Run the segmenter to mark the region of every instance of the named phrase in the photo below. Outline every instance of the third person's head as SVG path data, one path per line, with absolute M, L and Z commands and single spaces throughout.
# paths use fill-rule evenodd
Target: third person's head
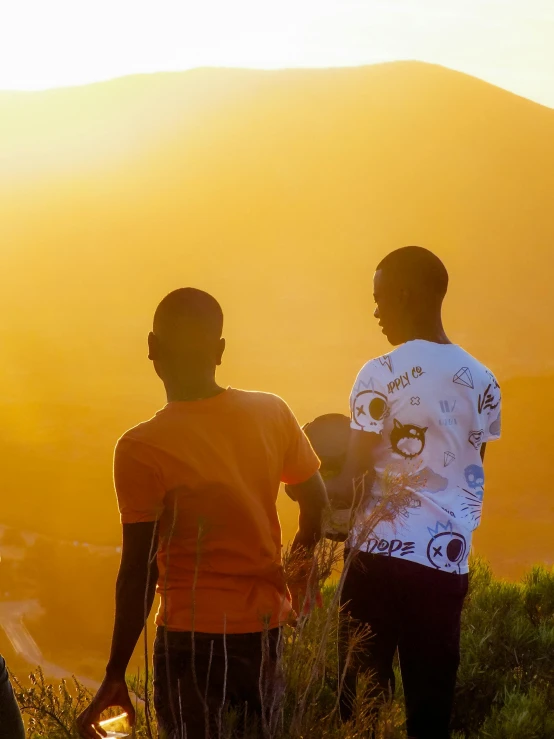
M 378 264 L 374 277 L 374 298 L 376 306 L 374 315 L 390 343 L 395 346 L 416 338 L 423 338 L 441 325 L 441 309 L 448 285 L 448 273 L 440 259 L 430 251 L 418 246 L 406 246 L 390 253 Z

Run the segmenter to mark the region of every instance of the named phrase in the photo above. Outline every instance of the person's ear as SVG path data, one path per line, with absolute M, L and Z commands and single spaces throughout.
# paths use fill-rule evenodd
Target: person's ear
M 218 343 L 216 359 L 216 364 L 217 366 L 221 365 L 222 361 L 222 357 L 226 347 L 226 343 L 224 338 L 220 338 L 220 339 Z
M 159 344 L 158 339 L 154 333 L 150 332 L 148 336 L 148 360 L 155 361 L 159 359 Z

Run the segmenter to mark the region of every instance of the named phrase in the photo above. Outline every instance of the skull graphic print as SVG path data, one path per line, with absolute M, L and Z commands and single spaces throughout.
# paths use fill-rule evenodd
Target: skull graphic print
M 427 551 L 427 556 L 432 565 L 437 569 L 447 572 L 460 574 L 460 566 L 464 559 L 467 551 L 467 545 L 465 537 L 460 533 L 454 531 L 450 520 L 447 524 L 442 524 L 438 521 L 435 528 L 427 528 L 432 537 L 428 542 Z
M 382 433 L 384 426 L 384 421 L 390 413 L 386 395 L 372 388 L 369 388 L 358 393 L 353 400 L 351 413 L 353 424 L 365 431 L 371 431 L 378 434 Z

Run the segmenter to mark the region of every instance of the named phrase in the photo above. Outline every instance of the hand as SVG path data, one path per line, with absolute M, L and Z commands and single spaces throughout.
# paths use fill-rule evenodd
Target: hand
M 83 739 L 96 739 L 100 736 L 105 738 L 106 732 L 98 724 L 102 712 L 111 707 L 120 707 L 127 713 L 130 726 L 134 725 L 135 719 L 135 710 L 130 698 L 127 686 L 124 678 L 111 678 L 106 676 L 91 703 L 80 715 L 76 721 L 77 730 Z

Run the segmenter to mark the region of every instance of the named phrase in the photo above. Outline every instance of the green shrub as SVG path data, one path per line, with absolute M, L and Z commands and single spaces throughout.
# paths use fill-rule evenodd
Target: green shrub
M 554 712 L 545 695 L 532 688 L 528 693 L 516 692 L 505 694 L 502 706 L 495 706 L 485 721 L 478 739 L 554 739 Z
M 453 720 L 454 727 L 469 737 L 474 736 L 490 717 L 498 715 L 508 700 L 515 696 L 537 695 L 536 690 L 544 692 L 544 699 L 553 711 L 551 687 L 554 677 L 554 620 L 552 613 L 554 586 L 554 573 L 537 567 L 519 584 L 494 580 L 487 564 L 476 559 L 470 579 L 470 588 L 462 619 L 461 662 L 458 677 L 457 697 Z
M 536 566 L 519 584 L 495 580 L 486 562 L 473 560 L 468 594 L 462 619 L 461 660 L 453 719 L 454 739 L 554 739 L 554 572 Z M 340 681 L 338 661 L 338 612 L 335 585 L 327 585 L 323 591 L 325 608 L 315 611 L 309 619 L 301 621 L 297 630 L 286 628 L 283 667 L 287 682 L 285 697 L 271 739 L 307 739 L 314 737 L 329 739 L 357 739 L 368 735 L 367 720 L 373 706 L 367 696 L 367 680 L 360 681 L 355 719 L 345 726 L 339 722 L 337 706 L 337 691 Z M 88 700 L 90 693 L 76 682 L 71 687 L 63 681 L 57 689 L 48 684 L 39 669 L 32 677 L 29 689 L 15 685 L 21 706 L 28 719 L 30 739 L 64 739 L 75 737 L 73 722 Z M 401 680 L 397 679 L 397 696 L 382 709 L 376 731 L 377 739 L 403 739 L 405 735 Z M 146 692 L 143 678 L 139 676 L 128 681 L 138 701 L 136 738 L 149 737 L 140 701 L 152 699 L 151 683 Z M 231 736 L 232 720 L 222 738 Z

